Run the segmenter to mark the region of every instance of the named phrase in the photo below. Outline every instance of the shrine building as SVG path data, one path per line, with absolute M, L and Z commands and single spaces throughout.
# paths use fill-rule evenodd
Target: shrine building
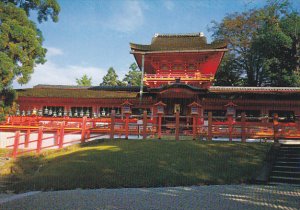
M 208 44 L 205 36 L 201 33 L 194 34 L 156 34 L 149 45 L 130 43 L 131 52 L 142 72 L 143 82 L 140 87 L 133 86 L 119 87 L 95 86 L 90 87 L 55 85 L 38 85 L 31 88 L 17 90 L 18 95 L 17 102 L 19 106 L 16 115 L 36 115 L 56 117 L 79 117 L 86 116 L 95 118 L 108 116 L 113 108 L 117 114 L 121 114 L 122 103 L 127 102 L 131 107 L 132 114 L 140 114 L 146 109 L 149 115 L 155 115 L 157 111 L 157 104 L 164 104 L 164 115 L 174 115 L 175 110 L 184 116 L 190 115 L 191 110 L 189 105 L 194 104 L 201 108 L 200 115 L 205 116 L 208 112 L 212 112 L 213 116 L 226 116 L 227 112 L 232 111 L 236 117 L 245 112 L 248 117 L 272 116 L 275 112 L 286 121 L 294 121 L 296 116 L 300 115 L 300 88 L 288 87 L 230 87 L 213 86 L 214 78 L 217 70 L 227 49 L 227 44 L 223 42 L 213 42 Z

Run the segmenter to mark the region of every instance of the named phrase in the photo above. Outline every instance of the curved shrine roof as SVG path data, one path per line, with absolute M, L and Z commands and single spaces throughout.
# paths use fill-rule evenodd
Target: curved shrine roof
M 38 85 L 33 88 L 23 89 L 18 89 L 17 92 L 19 97 L 38 97 L 61 98 L 102 98 L 106 99 L 123 98 L 136 98 L 140 90 L 135 87 L 118 87 L 96 86 L 87 87 L 79 86 L 75 86 L 53 85 Z
M 192 34 L 155 34 L 150 45 L 144 45 L 140 44 L 130 43 L 131 51 L 132 49 L 133 53 L 139 51 L 145 52 L 156 51 L 167 51 L 190 50 L 200 50 L 219 49 L 223 49 L 225 50 L 228 44 L 222 41 L 217 41 L 210 43 L 212 44 L 207 44 L 207 42 L 206 37 L 202 34 L 204 33 L 194 33 Z
M 100 86 L 94 86 L 88 87 L 76 86 L 54 85 L 38 85 L 33 88 L 23 89 L 18 89 L 17 92 L 19 97 L 38 97 L 61 98 L 95 98 L 112 99 L 125 98 L 129 99 L 137 98 L 139 93 L 139 87 L 135 86 L 118 87 Z M 268 95 L 272 95 L 277 94 L 282 95 L 300 94 L 300 88 L 296 87 L 244 87 L 212 86 L 207 89 L 203 89 L 180 83 L 163 86 L 159 88 L 146 89 L 148 88 L 144 86 L 144 93 L 158 93 L 166 90 L 170 88 L 181 88 L 186 89 L 203 94 L 215 94 L 219 95 L 226 94 L 255 94 L 259 95 L 263 94 Z
M 208 91 L 212 93 L 245 93 L 264 94 L 272 94 L 281 93 L 292 94 L 296 93 L 299 94 L 300 92 L 300 88 L 298 87 L 245 87 L 227 86 L 212 86 L 208 88 Z

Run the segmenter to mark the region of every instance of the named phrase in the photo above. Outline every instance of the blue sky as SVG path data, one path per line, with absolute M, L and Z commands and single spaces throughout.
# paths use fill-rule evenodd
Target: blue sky
M 210 42 L 211 40 L 210 34 L 207 30 L 213 20 L 220 22 L 226 14 L 236 12 L 241 12 L 247 9 L 255 7 L 260 7 L 264 5 L 265 0 L 141 0 L 137 1 L 133 0 L 58 0 L 61 7 L 61 11 L 58 24 L 50 21 L 37 25 L 42 30 L 45 41 L 44 46 L 48 49 L 47 58 L 47 62 L 43 65 L 37 65 L 30 81 L 28 84 L 21 86 L 15 83 L 13 84 L 15 88 L 24 88 L 31 87 L 38 84 L 55 84 L 76 85 L 75 79 L 80 77 L 85 73 L 93 78 L 92 85 L 99 85 L 108 68 L 112 66 L 117 72 L 121 80 L 128 70 L 129 65 L 135 61 L 133 57 L 130 53 L 129 42 L 144 44 L 150 44 L 152 36 L 156 33 L 183 33 L 204 32 Z M 294 0 L 293 7 L 299 10 L 300 6 L 300 0 Z

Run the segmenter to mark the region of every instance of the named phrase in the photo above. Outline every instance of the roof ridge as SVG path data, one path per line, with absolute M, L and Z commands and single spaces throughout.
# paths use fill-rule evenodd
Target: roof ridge
M 244 87 L 242 86 L 211 86 L 210 89 L 265 89 L 263 90 L 272 89 L 276 90 L 285 89 L 289 89 L 287 90 L 295 89 L 300 90 L 300 87 L 277 87 L 265 86 L 261 87 L 249 86 Z
M 173 34 L 169 33 L 163 34 L 155 33 L 154 37 L 204 37 L 204 33 L 202 32 L 199 32 L 195 33 L 183 33 Z

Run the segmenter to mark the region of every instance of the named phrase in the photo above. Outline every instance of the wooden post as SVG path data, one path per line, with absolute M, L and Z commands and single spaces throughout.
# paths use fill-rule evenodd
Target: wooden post
M 300 116 L 297 112 L 295 116 L 295 121 L 297 130 L 299 130 L 300 126 Z
M 278 118 L 278 114 L 276 113 L 274 113 L 273 120 L 274 137 L 274 142 L 278 143 L 279 142 L 278 135 L 278 125 L 279 127 Z
M 192 126 L 193 132 L 193 140 L 196 140 L 196 134 L 197 125 L 196 121 L 197 123 L 196 116 L 197 115 L 193 115 L 193 128 Z
M 86 132 L 86 138 L 89 139 L 90 139 L 90 129 L 87 129 Z
M 114 139 L 114 135 L 115 121 L 115 110 L 111 110 L 111 119 L 110 134 L 110 139 Z
M 129 133 L 129 114 L 125 114 L 125 139 L 128 139 Z
M 43 127 L 41 125 L 38 129 L 38 135 L 37 144 L 36 153 L 39 154 L 41 150 L 42 146 L 43 131 Z
M 176 118 L 175 131 L 175 140 L 178 141 L 179 141 L 179 111 L 176 111 L 175 118 Z
M 57 129 L 56 132 L 54 139 L 55 138 L 54 142 L 55 140 L 54 145 L 59 145 L 60 131 L 61 130 Z
M 246 116 L 245 112 L 242 112 L 241 115 L 241 140 L 242 142 L 246 142 Z
M 143 115 L 143 140 L 145 140 L 147 136 L 147 112 L 148 111 L 144 110 Z
M 162 115 L 160 114 L 158 114 L 158 139 L 161 139 L 161 132 L 162 128 L 161 130 L 162 126 Z
M 25 137 L 25 141 L 24 144 L 25 148 L 28 148 L 29 144 L 30 136 L 30 131 L 31 133 L 30 129 L 27 129 Z
M 208 112 L 208 141 L 211 141 L 212 139 L 212 112 Z
M 62 122 L 60 127 L 59 136 L 59 149 L 63 148 L 64 140 L 64 134 L 65 122 Z
M 227 118 L 228 125 L 229 137 L 229 142 L 232 142 L 232 138 L 233 126 L 233 115 L 228 115 Z
M 20 136 L 20 132 L 19 130 L 15 132 L 14 144 L 12 156 L 14 157 L 12 158 L 16 158 L 18 153 L 19 143 Z
M 82 125 L 81 130 L 82 128 L 81 137 L 81 143 L 85 142 L 86 132 L 86 126 L 87 118 L 85 115 L 82 119 Z

